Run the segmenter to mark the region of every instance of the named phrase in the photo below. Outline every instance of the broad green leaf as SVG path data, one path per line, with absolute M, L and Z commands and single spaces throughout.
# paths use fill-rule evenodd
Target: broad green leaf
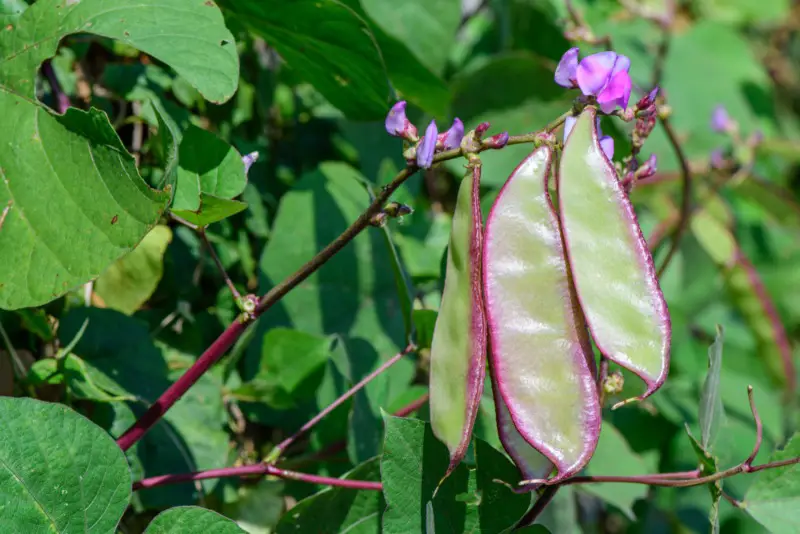
M 647 474 L 647 468 L 640 456 L 635 453 L 619 430 L 606 422 L 602 427 L 597 448 L 586 469 L 587 475 L 607 475 L 630 476 Z M 630 519 L 634 519 L 633 505 L 638 500 L 647 498 L 648 492 L 647 486 L 635 484 L 589 484 L 580 488 L 617 507 Z
M 744 503 L 745 510 L 760 523 L 776 534 L 790 534 L 800 532 L 800 464 L 793 464 L 785 467 L 765 470 L 757 474 L 757 480 L 750 488 L 746 495 Z M 769 461 L 780 461 L 800 456 L 800 438 L 796 433 L 785 447 L 774 454 Z
M 526 451 L 526 442 L 552 461 L 558 470 L 557 480 L 577 473 L 591 458 L 600 430 L 600 408 L 594 376 L 594 363 L 582 316 L 574 302 L 557 219 L 547 189 L 552 153 L 548 147 L 538 149 L 522 161 L 498 195 L 487 219 L 485 236 L 484 269 L 485 298 L 490 340 L 490 359 L 496 395 L 500 433 L 507 450 L 526 474 L 540 471 L 549 472 L 536 455 Z
M 331 339 L 284 328 L 276 328 L 269 331 L 264 337 L 262 345 L 262 352 L 261 369 L 257 377 L 264 376 L 274 377 L 276 382 L 291 395 L 306 395 L 311 394 L 315 388 L 305 393 L 297 390 L 305 381 L 319 374 L 330 355 Z
M 7 59 L 0 64 L 0 113 L 11 127 L 0 132 L 1 156 L 4 187 L 0 188 L 0 206 L 9 208 L 0 232 L 0 253 L 6 260 L 0 268 L 0 308 L 18 308 L 42 304 L 98 276 L 108 265 L 132 249 L 155 223 L 164 209 L 169 194 L 149 189 L 139 177 L 132 157 L 127 153 L 104 114 L 96 110 L 85 112 L 72 109 L 65 116 L 55 116 L 32 100 L 37 69 L 44 60 L 54 55 L 60 38 L 73 33 L 90 33 L 120 40 L 168 64 L 198 88 L 209 100 L 222 101 L 233 95 L 238 78 L 238 60 L 233 39 L 215 5 L 197 0 L 147 0 L 109 10 L 106 0 L 88 0 L 63 4 L 58 0 L 43 0 L 34 4 L 0 34 L 0 54 Z M 27 284 L 29 279 L 39 280 L 35 285 Z M 154 9 L 160 16 L 153 19 Z
M 227 517 L 236 521 L 238 525 L 251 534 L 271 534 L 275 532 L 275 528 L 281 518 L 285 507 L 284 498 L 284 493 L 286 489 L 286 484 L 280 480 L 263 479 L 257 483 L 240 486 L 236 494 L 236 501 L 226 503 L 222 508 L 221 513 Z
M 775 382 L 793 389 L 796 379 L 793 358 L 785 329 L 775 307 L 757 271 L 742 251 L 732 233 L 721 222 L 703 209 L 693 216 L 690 225 L 692 232 L 723 274 L 726 286 L 736 306 L 750 327 L 758 342 L 758 354 Z
M 3 430 L 0 436 L 0 531 L 39 534 L 81 532 L 103 534 L 114 531 L 128 505 L 131 493 L 131 474 L 123 453 L 103 430 L 65 406 L 29 399 L 0 397 L 0 425 Z
M 299 502 L 283 516 L 276 529 L 276 534 L 338 534 L 346 532 L 352 534 L 373 534 L 381 531 L 381 516 L 386 505 L 381 491 L 357 490 L 338 487 L 331 487 Z M 377 458 L 363 463 L 347 473 L 341 478 L 349 480 L 380 481 L 380 463 Z
M 103 301 L 107 307 L 117 310 L 128 315 L 134 314 L 151 296 L 156 289 L 163 275 L 163 258 L 168 246 L 172 240 L 172 232 L 167 226 L 159 225 L 152 229 L 132 252 L 118 260 L 107 269 L 95 282 L 94 291 Z
M 241 529 L 235 522 L 211 510 L 192 506 L 172 508 L 161 513 L 153 519 L 144 534 L 246 534 L 245 530 Z
M 197 211 L 183 210 L 172 210 L 173 213 L 190 223 L 202 227 L 207 226 L 215 222 L 221 221 L 245 210 L 249 206 L 245 203 L 240 201 L 215 197 L 216 196 L 200 193 L 200 206 Z
M 15 22 L 29 6 L 24 0 L 2 0 L 0 3 L 0 24 L 4 27 Z
M 418 59 L 435 73 L 441 74 L 445 67 L 449 53 L 461 20 L 461 2 L 457 0 L 407 0 L 401 3 L 387 2 L 380 0 L 361 0 L 361 4 L 368 15 L 388 34 L 407 46 Z
M 760 207 L 762 216 L 787 227 L 800 228 L 800 205 L 794 200 L 793 193 L 785 188 L 754 176 L 750 176 L 735 185 L 734 190 L 745 202 L 754 204 Z
M 283 325 L 317 336 L 339 335 L 349 338 L 361 338 L 368 341 L 382 361 L 396 354 L 405 343 L 402 311 L 396 297 L 396 288 L 388 252 L 378 229 L 371 229 L 358 236 L 341 251 L 261 317 L 260 325 L 263 330 Z M 324 163 L 318 170 L 305 176 L 283 197 L 274 221 L 272 236 L 261 257 L 261 293 L 265 292 L 290 275 L 341 234 L 368 206 L 369 196 L 363 187 L 364 179 L 356 170 L 342 163 Z M 248 370 L 251 374 L 256 367 L 252 352 L 248 357 Z
M 558 177 L 559 211 L 567 257 L 582 310 L 595 344 L 606 357 L 636 374 L 646 382 L 647 390 L 640 398 L 650 395 L 662 385 L 668 373 L 671 334 L 669 313 L 656 276 L 652 258 L 645 242 L 630 200 L 620 184 L 616 171 L 599 146 L 595 109 L 589 107 L 578 118 L 565 144 Z
M 80 398 L 104 402 L 127 401 L 135 401 L 135 397 L 127 392 L 102 372 L 74 354 L 68 354 L 58 361 L 59 369 L 72 395 Z
M 192 125 L 183 134 L 179 149 L 179 166 L 177 176 L 177 184 L 171 208 L 179 214 L 183 211 L 192 211 L 199 215 L 203 214 L 205 203 L 201 204 L 201 193 L 221 199 L 230 200 L 242 193 L 247 183 L 244 166 L 241 155 L 227 143 L 210 132 Z
M 382 118 L 388 110 L 389 86 L 380 52 L 366 22 L 350 8 L 335 0 L 300 0 L 266 3 L 260 0 L 223 0 L 222 5 L 230 10 L 236 19 L 275 48 L 285 61 L 288 67 L 314 86 L 330 103 L 351 118 L 365 120 Z
M 162 353 L 153 345 L 146 323 L 109 309 L 89 308 L 76 308 L 62 317 L 58 332 L 60 341 L 65 345 L 76 336 L 83 326 L 84 322 L 88 320 L 88 325 L 72 351 L 88 364 L 118 384 L 121 390 L 138 399 L 145 401 L 155 401 L 171 382 L 166 377 L 168 370 Z
M 721 426 L 724 425 L 725 413 L 720 392 L 720 376 L 722 368 L 723 338 L 723 328 L 718 326 L 716 339 L 708 350 L 708 371 L 701 392 L 698 418 L 701 429 L 701 444 L 703 449 L 710 451 Z
M 450 471 L 463 459 L 470 442 L 473 427 L 484 387 L 487 335 L 481 275 L 483 235 L 479 199 L 481 165 L 469 167 L 459 187 L 447 256 L 446 272 L 442 300 L 433 335 L 431 347 L 429 380 L 431 425 L 434 433 L 449 449 L 451 458 Z
M 450 92 L 445 82 L 427 66 L 426 61 L 419 59 L 410 50 L 407 42 L 394 38 L 382 29 L 365 11 L 360 0 L 339 0 L 354 10 L 368 22 L 378 46 L 390 80 L 402 98 L 409 101 L 428 113 L 438 117 L 446 116 L 451 97 Z M 426 36 L 418 33 L 416 37 L 421 38 Z
M 416 340 L 417 346 L 421 349 L 430 349 L 436 322 L 438 316 L 438 312 L 434 310 L 420 309 L 414 309 L 412 315 L 416 336 Z
M 440 534 L 482 533 L 486 534 L 504 532 L 521 518 L 530 503 L 530 495 L 517 495 L 495 479 L 514 485 L 519 479 L 514 467 L 504 456 L 483 441 L 475 440 L 475 458 L 479 468 L 469 471 L 462 462 L 443 482 L 443 477 L 449 465 L 449 452 L 434 436 L 429 425 L 418 420 L 385 416 L 386 430 L 383 455 L 381 461 L 381 475 L 387 507 L 383 515 L 383 534 L 427 533 L 434 530 Z M 428 528 L 429 522 L 433 522 L 433 529 Z

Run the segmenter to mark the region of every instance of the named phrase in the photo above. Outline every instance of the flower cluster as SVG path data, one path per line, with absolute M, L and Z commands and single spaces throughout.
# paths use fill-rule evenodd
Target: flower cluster
M 464 123 L 456 117 L 451 127 L 446 131 L 439 134 L 435 121 L 431 121 L 426 129 L 423 137 L 419 140 L 417 128 L 406 117 L 406 101 L 400 101 L 393 106 L 386 117 L 385 124 L 386 131 L 393 136 L 400 137 L 413 144 L 417 144 L 416 151 L 416 164 L 422 168 L 431 168 L 434 156 L 437 151 L 454 149 L 459 147 L 464 136 Z
M 579 48 L 575 47 L 570 49 L 562 56 L 555 73 L 555 82 L 566 88 L 579 88 L 584 95 L 595 97 L 597 102 L 604 113 L 610 113 L 620 106 L 623 110 L 627 107 L 631 92 L 631 81 L 629 73 L 630 63 L 629 58 L 611 51 L 596 53 L 578 61 Z

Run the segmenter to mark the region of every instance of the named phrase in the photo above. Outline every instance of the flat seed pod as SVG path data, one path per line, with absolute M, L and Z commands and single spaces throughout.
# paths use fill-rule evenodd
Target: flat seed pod
M 592 369 L 592 354 L 583 320 L 573 301 L 558 223 L 547 189 L 547 180 L 552 154 L 551 148 L 541 147 L 524 159 L 500 191 L 487 219 L 484 254 L 484 288 L 490 343 L 490 359 L 496 392 L 501 397 L 496 404 L 501 435 L 506 434 L 505 446 L 523 472 L 535 469 L 525 465 L 529 460 L 520 461 L 520 444 L 502 418 L 506 412 L 524 441 L 552 461 L 559 473 L 550 482 L 561 480 L 579 471 L 591 457 L 599 435 L 601 416 L 598 395 Z
M 516 427 L 503 397 L 498 391 L 496 382 L 493 377 L 493 393 L 495 404 L 496 420 L 499 438 L 504 448 L 514 462 L 524 480 L 536 480 L 546 478 L 554 467 L 553 463 L 545 456 L 531 446 L 519 432 Z
M 432 340 L 430 360 L 430 414 L 433 433 L 449 448 L 451 461 L 448 473 L 456 467 L 466 453 L 484 386 L 486 345 L 486 328 L 481 281 L 482 221 L 479 198 L 480 162 L 475 162 L 461 183 L 453 219 L 448 251 L 444 290 Z
M 640 376 L 646 382 L 647 390 L 639 399 L 647 397 L 662 385 L 668 373 L 671 328 L 668 310 L 658 283 L 651 256 L 629 199 L 619 182 L 615 168 L 599 146 L 594 108 L 587 108 L 579 117 L 564 147 L 558 180 L 559 212 L 569 265 L 580 304 L 595 343 L 606 357 Z

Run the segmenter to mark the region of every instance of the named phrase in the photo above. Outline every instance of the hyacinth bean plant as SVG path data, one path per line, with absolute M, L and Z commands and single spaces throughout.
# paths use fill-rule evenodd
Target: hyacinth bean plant
M 800 206 L 797 201 L 800 8 L 745 1 L 724 8 L 707 2 L 362 0 L 12 0 L 0 7 L 0 533 L 447 533 L 800 532 L 800 447 L 795 346 L 800 333 Z

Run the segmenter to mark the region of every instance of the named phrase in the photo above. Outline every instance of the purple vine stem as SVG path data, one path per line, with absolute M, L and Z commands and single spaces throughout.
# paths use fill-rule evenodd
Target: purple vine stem
M 148 478 L 134 483 L 133 491 L 161 486 L 208 479 L 269 475 L 285 479 L 345 488 L 367 490 L 382 490 L 382 484 L 378 482 L 351 480 L 308 474 L 281 469 L 269 464 L 252 465 L 224 468 L 190 473 L 165 475 Z
M 282 454 L 285 450 L 301 436 L 308 431 L 331 412 L 362 389 L 369 383 L 408 354 L 416 350 L 415 345 L 409 344 L 405 349 L 392 357 L 381 365 L 371 373 L 366 376 L 302 426 L 295 433 L 288 437 L 278 444 L 269 456 L 271 458 L 275 458 Z
M 395 190 L 420 169 L 412 162 L 397 174 L 389 184 L 383 187 L 366 210 L 338 237 L 302 267 L 264 295 L 253 312 L 243 315 L 229 326 L 182 376 L 165 391 L 148 409 L 117 441 L 118 446 L 125 451 L 129 449 L 151 429 L 163 416 L 213 364 L 221 359 L 251 323 L 294 288 L 305 280 L 335 255 L 359 234 L 371 225 L 373 217 L 380 212 Z M 542 133 L 547 133 L 559 127 L 571 113 L 571 109 L 557 118 L 541 130 L 509 138 L 507 145 L 540 142 Z M 461 147 L 435 154 L 434 163 L 452 159 L 463 156 Z M 482 145 L 474 149 L 474 154 L 492 147 Z
M 58 80 L 50 60 L 46 60 L 42 65 L 42 73 L 48 81 L 53 95 L 55 99 L 56 111 L 60 114 L 64 114 L 71 105 L 69 98 L 63 90 Z

